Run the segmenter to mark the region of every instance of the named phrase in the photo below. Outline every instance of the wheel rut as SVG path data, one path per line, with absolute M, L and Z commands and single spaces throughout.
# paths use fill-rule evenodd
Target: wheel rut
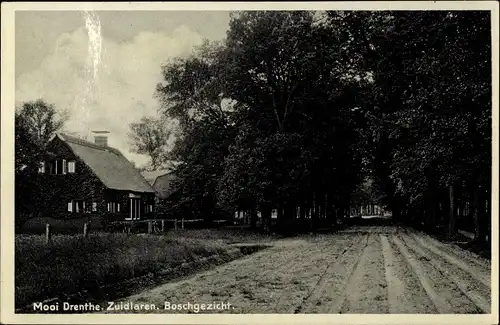
M 352 252 L 354 247 L 356 247 L 365 240 L 365 242 L 361 249 L 363 253 L 365 247 L 367 246 L 370 235 L 367 235 L 363 235 L 358 239 L 354 241 L 347 247 L 343 249 L 341 253 L 336 256 L 325 268 L 320 277 L 315 285 L 303 299 L 300 305 L 296 306 L 294 313 L 296 314 L 300 313 L 304 310 L 311 306 L 320 297 L 325 286 L 326 277 L 329 273 L 329 271 L 332 267 L 341 257 L 345 256 L 347 252 Z M 361 257 L 362 253 L 359 254 L 355 263 L 353 269 L 357 266 Z

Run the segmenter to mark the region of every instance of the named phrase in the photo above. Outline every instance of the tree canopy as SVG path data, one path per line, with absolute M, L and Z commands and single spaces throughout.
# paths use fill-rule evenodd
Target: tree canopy
M 173 60 L 162 67 L 163 80 L 156 89 L 163 117 L 177 121 L 179 128 L 174 147 L 168 154 L 180 162 L 174 172 L 177 177 L 168 200 L 173 212 L 211 220 L 239 210 L 248 211 L 256 219 L 259 212 L 263 226 L 270 228 L 271 210 L 278 210 L 278 223 L 285 227 L 298 222 L 314 229 L 323 224 L 332 224 L 348 215 L 351 208 L 368 197 L 392 212 L 394 218 L 436 229 L 446 226 L 451 236 L 455 232 L 457 215 L 475 221 L 476 235 L 481 241 L 487 227 L 491 161 L 491 48 L 489 13 L 476 11 L 375 11 L 371 12 L 355 11 L 253 11 L 232 13 L 226 39 L 221 42 L 205 42 L 188 57 Z
M 21 107 L 16 110 L 15 117 L 15 188 L 16 210 L 16 226 L 20 226 L 25 221 L 39 212 L 40 207 L 44 204 L 43 199 L 50 190 L 40 178 L 38 172 L 40 162 L 47 158 L 47 153 L 45 149 L 47 142 L 54 133 L 60 130 L 63 126 L 67 117 L 65 114 L 60 114 L 53 104 L 50 104 L 41 99 L 36 100 L 23 103 Z

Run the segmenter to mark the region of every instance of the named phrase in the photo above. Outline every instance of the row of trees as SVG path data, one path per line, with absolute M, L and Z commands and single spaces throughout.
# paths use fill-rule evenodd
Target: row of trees
M 339 12 L 274 11 L 233 13 L 225 42 L 206 43 L 187 58 L 173 60 L 161 68 L 164 81 L 156 87 L 163 120 L 174 120 L 178 125 L 174 149 L 163 153 L 160 162 L 152 156 L 155 167 L 167 160 L 178 160 L 171 197 L 164 203 L 172 213 L 212 219 L 235 210 L 251 210 L 255 226 L 257 211 L 261 212 L 264 227 L 269 227 L 271 209 L 278 209 L 278 222 L 287 230 L 296 219 L 311 219 L 313 226 L 326 219 L 328 223 L 345 216 L 353 205 L 366 178 L 371 179 L 372 195 L 399 220 L 424 225 L 431 230 L 446 228 L 450 237 L 456 233 L 456 214 L 467 212 L 465 219 L 474 221 L 477 242 L 484 242 L 489 227 L 491 168 L 491 47 L 489 13 L 468 11 L 454 12 L 437 11 L 407 12 Z M 165 124 L 159 123 L 158 130 L 166 129 Z

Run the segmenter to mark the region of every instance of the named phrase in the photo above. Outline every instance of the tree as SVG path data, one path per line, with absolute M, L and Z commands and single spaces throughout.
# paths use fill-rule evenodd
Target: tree
M 423 223 L 430 229 L 446 226 L 449 237 L 453 237 L 456 231 L 457 204 L 469 200 L 474 208 L 473 199 L 464 199 L 464 193 L 477 190 L 487 192 L 491 159 L 490 145 L 491 141 L 490 51 L 489 16 L 483 12 L 378 12 L 374 13 L 352 13 L 344 14 L 330 13 L 333 26 L 346 25 L 352 36 L 351 46 L 357 47 L 358 70 L 369 71 L 373 77 L 372 87 L 366 89 L 366 101 L 362 108 L 367 119 L 366 146 L 371 154 L 371 168 L 374 178 L 386 192 L 386 202 L 393 211 L 394 217 L 399 217 L 401 211 L 406 219 L 417 224 Z M 486 220 L 484 213 L 474 213 L 479 220 Z M 484 206 L 484 195 L 475 196 L 482 197 L 480 206 Z M 368 23 L 359 24 L 360 20 Z
M 34 100 L 23 103 L 20 108 L 17 109 L 16 115 L 16 119 L 19 119 L 24 126 L 27 132 L 31 135 L 33 139 L 39 146 L 44 147 L 52 135 L 61 129 L 68 118 L 68 114 L 67 111 L 57 111 L 54 104 L 50 104 L 41 99 Z
M 165 205 L 169 207 L 170 213 L 181 214 L 185 217 L 202 218 L 208 221 L 214 219 L 221 212 L 216 205 L 216 195 L 217 181 L 222 173 L 222 163 L 232 137 L 234 129 L 230 122 L 231 106 L 227 102 L 224 91 L 224 77 L 221 72 L 224 65 L 220 44 L 205 42 L 202 46 L 196 49 L 190 57 L 183 59 L 177 59 L 162 67 L 164 81 L 157 86 L 157 93 L 164 116 L 177 122 L 179 127 L 173 149 L 169 152 L 169 156 L 180 163 L 172 169 L 175 179 L 172 187 L 171 194 Z
M 310 220 L 313 228 L 323 223 L 330 224 L 346 215 L 357 196 L 364 195 L 358 190 L 365 179 L 373 180 L 370 191 L 398 220 L 440 231 L 445 225 L 451 238 L 455 234 L 457 212 L 466 202 L 476 223 L 477 241 L 484 241 L 488 187 L 491 167 L 490 72 L 488 16 L 478 12 L 272 12 L 240 12 L 232 15 L 226 41 L 218 44 L 206 43 L 189 58 L 175 60 L 162 68 L 164 80 L 157 89 L 165 115 L 180 122 L 180 135 L 171 154 L 182 162 L 176 171 L 179 177 L 173 199 L 187 211 L 212 215 L 223 210 L 242 209 L 250 211 L 254 217 L 259 209 L 268 229 L 272 209 L 278 209 L 278 222 L 283 230 L 298 220 Z
M 169 139 L 172 131 L 163 120 L 152 117 L 143 117 L 139 122 L 131 123 L 129 136 L 132 142 L 132 149 L 135 153 L 148 155 L 150 159 L 150 169 L 155 170 L 159 169 L 164 164 L 166 159 L 165 154 L 168 150 Z
M 297 208 L 301 211 L 314 210 L 313 217 L 323 218 L 334 215 L 332 209 L 335 204 L 339 215 L 344 216 L 349 195 L 360 180 L 360 162 L 355 149 L 358 138 L 356 126 L 357 118 L 353 110 L 356 105 L 357 84 L 348 77 L 341 51 L 341 38 L 332 36 L 333 31 L 322 25 L 315 24 L 313 12 L 245 12 L 234 15 L 230 23 L 226 48 L 227 66 L 227 94 L 238 103 L 234 116 L 238 131 L 238 136 L 226 160 L 225 174 L 221 180 L 221 201 L 226 204 L 239 204 L 246 208 L 261 209 L 262 215 L 268 217 L 272 208 L 278 208 L 278 220 L 285 229 L 295 219 Z
M 47 104 L 42 100 L 24 103 L 21 108 L 16 111 L 15 118 L 15 162 L 16 230 L 28 219 L 38 215 L 44 203 L 45 195 L 50 192 L 43 181 L 38 171 L 41 161 L 45 160 L 48 156 L 45 147 L 48 139 L 63 126 L 64 118 L 59 117 L 54 106 Z

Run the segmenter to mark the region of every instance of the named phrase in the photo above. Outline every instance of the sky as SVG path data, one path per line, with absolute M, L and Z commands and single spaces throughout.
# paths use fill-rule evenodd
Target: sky
M 161 81 L 161 65 L 170 59 L 189 55 L 194 47 L 202 43 L 203 39 L 218 40 L 225 38 L 229 22 L 229 12 L 219 11 L 94 11 L 90 12 L 76 11 L 17 11 L 15 17 L 15 52 L 16 106 L 25 102 L 41 98 L 62 110 L 67 110 L 70 115 L 64 131 L 73 132 L 92 141 L 92 130 L 106 130 L 110 132 L 109 145 L 118 149 L 127 157 L 139 166 L 148 162 L 147 157 L 130 152 L 129 124 L 138 121 L 144 116 L 157 115 L 158 102 L 154 97 L 155 85 Z

